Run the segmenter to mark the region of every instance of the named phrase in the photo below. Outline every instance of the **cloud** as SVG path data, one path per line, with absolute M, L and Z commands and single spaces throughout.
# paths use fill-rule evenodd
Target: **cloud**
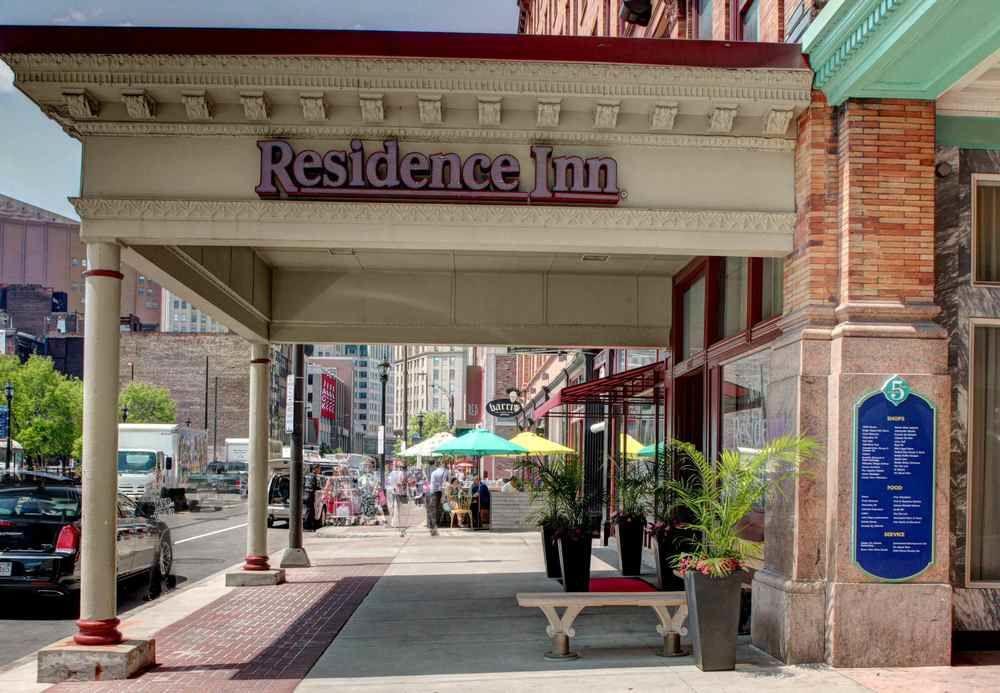
M 59 24 L 84 24 L 94 20 L 104 13 L 102 8 L 95 8 L 91 10 L 80 10 L 73 7 L 63 15 L 53 18 L 53 22 Z
M 11 92 L 14 90 L 14 72 L 0 59 L 0 94 Z

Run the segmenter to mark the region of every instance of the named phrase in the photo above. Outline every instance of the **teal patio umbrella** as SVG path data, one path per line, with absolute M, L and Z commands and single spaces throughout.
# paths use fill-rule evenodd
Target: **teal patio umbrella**
M 483 429 L 473 429 L 459 437 L 446 441 L 434 448 L 433 453 L 454 456 L 462 456 L 479 457 L 492 455 L 521 454 L 527 453 L 527 449 L 522 446 L 512 442 Z
M 662 455 L 665 449 L 665 443 L 661 441 L 659 444 L 650 444 L 643 447 L 638 451 L 637 455 L 640 457 L 653 457 L 658 453 Z
M 434 449 L 434 454 L 475 457 L 480 459 L 480 476 L 482 473 L 481 457 L 492 455 L 524 454 L 528 452 L 526 448 L 503 438 L 483 429 L 474 429 L 452 440 L 446 441 Z

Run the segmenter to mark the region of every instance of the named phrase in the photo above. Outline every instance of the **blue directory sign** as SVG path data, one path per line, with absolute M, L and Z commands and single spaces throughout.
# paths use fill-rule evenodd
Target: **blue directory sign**
M 867 573 L 882 580 L 899 581 L 914 577 L 929 567 L 934 561 L 935 462 L 936 458 L 936 411 L 929 401 L 912 391 L 905 379 L 895 376 L 888 380 L 882 390 L 863 397 L 855 406 L 854 431 L 854 491 L 852 556 L 856 564 Z
M 9 419 L 7 407 L 6 405 L 0 405 L 0 439 L 6 439 L 8 434 Z

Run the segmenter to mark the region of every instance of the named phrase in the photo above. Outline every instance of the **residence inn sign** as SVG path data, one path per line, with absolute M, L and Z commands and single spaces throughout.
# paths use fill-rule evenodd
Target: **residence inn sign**
M 260 153 L 260 180 L 255 190 L 261 198 L 295 198 L 357 200 L 460 201 L 518 204 L 586 204 L 616 205 L 622 196 L 618 186 L 617 160 L 609 157 L 552 156 L 553 147 L 537 145 L 529 147 L 533 168 L 530 191 L 521 191 L 522 164 L 513 154 L 501 154 L 495 157 L 476 152 L 463 159 L 458 153 L 401 153 L 398 140 L 386 140 L 379 150 L 366 154 L 362 140 L 352 139 L 348 150 L 330 150 L 323 153 L 308 148 L 297 152 L 289 142 L 282 140 L 262 140 L 257 143 Z

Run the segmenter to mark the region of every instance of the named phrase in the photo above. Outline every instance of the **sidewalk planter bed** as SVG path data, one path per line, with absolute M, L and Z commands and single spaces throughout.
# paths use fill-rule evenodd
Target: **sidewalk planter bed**
M 559 551 L 556 538 L 556 528 L 551 524 L 544 524 L 541 526 L 542 532 L 542 540 L 543 554 L 546 572 L 546 577 L 554 579 L 562 579 Z
M 575 528 L 559 532 L 558 540 L 558 550 L 563 579 L 564 592 L 589 592 L 592 541 L 593 537 L 590 531 Z
M 688 609 L 688 626 L 693 648 L 693 654 L 696 666 L 703 671 L 726 671 L 735 669 L 736 646 L 740 615 L 740 602 L 743 574 L 741 570 L 724 577 L 712 577 L 690 569 L 686 574 L 684 580 Z
M 643 539 L 646 525 L 645 519 L 641 517 L 619 517 L 616 521 L 616 532 L 619 555 L 620 570 L 623 576 L 637 576 L 641 574 L 642 562 Z

